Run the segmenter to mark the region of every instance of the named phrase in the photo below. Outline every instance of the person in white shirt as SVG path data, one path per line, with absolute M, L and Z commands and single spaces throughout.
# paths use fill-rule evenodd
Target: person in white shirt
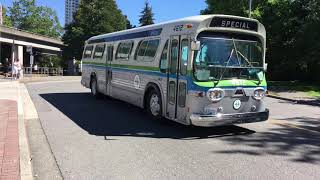
M 21 63 L 20 62 L 18 58 L 14 63 L 13 66 L 13 78 L 18 79 L 22 77 L 23 76 L 22 67 Z
M 13 64 L 12 74 L 12 78 L 17 79 L 18 73 L 18 68 L 19 64 L 18 60 L 15 60 Z

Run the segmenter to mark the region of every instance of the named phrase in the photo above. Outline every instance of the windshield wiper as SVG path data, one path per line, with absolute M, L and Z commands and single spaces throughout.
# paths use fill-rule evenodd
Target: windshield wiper
M 240 51 L 237 51 L 237 53 L 239 53 L 242 58 L 248 63 L 250 67 L 253 67 L 251 63 L 248 59 L 248 58 L 243 55 Z M 241 66 L 241 65 L 240 64 L 240 66 Z
M 227 69 L 227 67 L 229 63 L 234 52 L 234 49 L 232 49 L 228 58 L 226 65 L 225 64 L 224 70 L 221 75 L 217 83 L 214 82 L 214 86 L 218 85 L 221 80 L 223 77 Z M 233 41 L 234 43 L 234 40 Z

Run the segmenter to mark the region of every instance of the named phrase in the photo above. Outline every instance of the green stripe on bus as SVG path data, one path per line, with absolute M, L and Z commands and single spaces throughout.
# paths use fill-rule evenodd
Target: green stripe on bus
M 267 86 L 267 84 L 266 80 L 261 81 L 261 83 L 258 82 L 260 81 L 254 80 L 248 80 L 242 79 L 244 80 L 238 79 L 234 80 L 221 80 L 217 86 L 217 87 L 221 87 L 238 86 L 253 86 L 251 87 L 258 86 Z M 213 81 L 209 81 L 211 82 L 193 82 L 197 85 L 203 87 L 214 87 L 215 85 Z M 217 82 L 216 80 L 215 84 Z
M 112 64 L 111 67 L 121 68 L 132 69 L 136 69 L 150 71 L 159 71 L 159 67 L 155 67 L 139 66 L 126 65 L 118 64 Z
M 112 64 L 109 66 L 117 68 L 123 68 L 137 70 L 155 71 L 159 71 L 159 67 L 155 67 L 139 66 L 126 65 L 120 64 Z M 95 65 L 108 67 L 108 65 L 104 63 L 88 62 L 83 62 L 83 64 L 91 65 Z

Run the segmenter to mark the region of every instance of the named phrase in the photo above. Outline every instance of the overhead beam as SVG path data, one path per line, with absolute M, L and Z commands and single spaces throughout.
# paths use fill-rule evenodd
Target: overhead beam
M 41 35 L 25 31 L 16 29 L 9 27 L 5 27 L 7 26 L 0 25 L 0 36 L 1 34 L 1 33 L 5 33 L 10 34 L 16 36 L 24 37 L 29 38 L 46 42 L 53 43 L 59 45 L 64 45 L 62 41 L 59 39 L 57 39 Z
M 56 51 L 60 52 L 61 50 L 61 48 L 50 46 L 44 45 L 33 43 L 22 41 L 16 40 L 0 37 L 0 42 L 3 42 L 13 44 L 13 40 L 14 42 L 14 44 L 19 45 L 27 46 L 31 46 L 37 48 L 45 49 L 49 50 Z

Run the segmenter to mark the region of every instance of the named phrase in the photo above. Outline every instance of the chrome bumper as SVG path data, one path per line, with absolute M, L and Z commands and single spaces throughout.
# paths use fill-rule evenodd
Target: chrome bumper
M 207 127 L 219 126 L 236 124 L 251 123 L 264 121 L 268 120 L 269 116 L 269 111 L 267 108 L 265 111 L 261 112 L 249 112 L 245 113 L 229 114 L 206 115 L 196 114 L 191 114 L 190 118 L 192 125 L 198 126 Z

